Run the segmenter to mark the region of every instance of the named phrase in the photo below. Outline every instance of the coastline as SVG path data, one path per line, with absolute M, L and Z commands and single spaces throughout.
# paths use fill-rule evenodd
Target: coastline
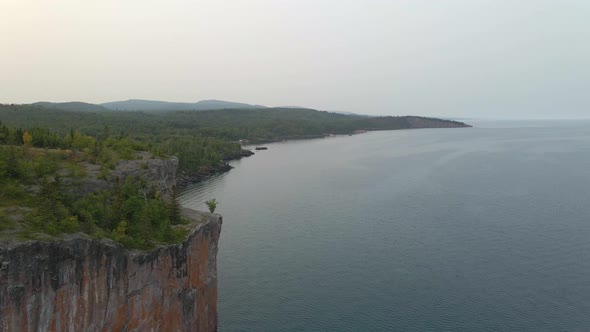
M 192 172 L 187 172 L 183 171 L 177 174 L 176 183 L 176 187 L 180 190 L 185 189 L 188 185 L 201 182 L 211 177 L 227 172 L 233 168 L 232 166 L 227 163 L 230 161 L 237 160 L 254 155 L 253 151 L 246 149 L 241 149 L 240 151 L 224 157 L 217 165 L 211 166 L 203 166 Z
M 242 149 L 239 152 L 226 156 L 215 166 L 203 166 L 192 172 L 181 172 L 177 177 L 176 185 L 177 189 L 181 190 L 185 189 L 188 185 L 199 183 L 213 177 L 230 171 L 234 167 L 228 164 L 229 161 L 238 160 L 256 154 L 250 149 Z M 430 129 L 441 128 L 445 129 L 462 128 L 470 128 L 474 126 L 461 122 L 452 121 L 450 126 L 427 126 L 393 129 L 367 129 L 360 132 L 353 132 L 341 134 L 308 135 L 296 136 L 291 136 L 279 138 L 272 140 L 257 140 L 249 142 L 247 145 L 253 147 L 258 144 L 262 144 L 301 140 L 308 140 L 336 136 L 349 136 L 356 135 L 367 132 L 378 131 L 408 130 L 423 129 Z

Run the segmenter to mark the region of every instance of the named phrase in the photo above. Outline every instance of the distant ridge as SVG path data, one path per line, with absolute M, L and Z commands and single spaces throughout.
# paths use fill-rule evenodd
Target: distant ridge
M 58 109 L 66 111 L 88 111 L 95 112 L 108 110 L 100 105 L 88 103 L 82 102 L 61 102 L 57 103 L 49 102 L 37 102 L 32 104 L 33 106 L 37 106 L 54 109 Z
M 152 100 L 130 99 L 131 100 L 110 102 L 99 104 L 104 108 L 112 110 L 137 111 L 168 111 L 191 110 L 209 110 L 232 109 L 266 108 L 266 106 L 216 100 L 204 100 L 193 103 L 157 101 Z
M 374 117 L 376 116 L 361 114 L 353 113 L 353 112 L 335 111 L 330 111 L 330 113 L 338 114 L 343 115 L 352 116 L 369 117 Z

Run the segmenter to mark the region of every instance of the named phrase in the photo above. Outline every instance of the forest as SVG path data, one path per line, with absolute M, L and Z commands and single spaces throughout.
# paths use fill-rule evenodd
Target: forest
M 96 136 L 102 134 L 103 128 L 108 127 L 115 133 L 123 133 L 142 140 L 160 142 L 169 138 L 189 135 L 235 141 L 246 139 L 253 143 L 273 141 L 294 138 L 317 137 L 329 134 L 347 134 L 359 130 L 390 130 L 412 128 L 406 116 L 396 116 L 374 117 L 333 113 L 309 109 L 297 108 L 228 109 L 208 111 L 89 111 L 62 110 L 53 108 L 31 105 L 0 105 L 0 120 L 13 127 L 40 127 L 63 133 L 71 128 L 76 128 L 85 134 Z M 450 123 L 460 126 L 465 124 L 456 121 L 432 119 L 441 123 Z
M 133 248 L 150 248 L 158 244 L 177 242 L 185 236 L 185 230 L 173 226 L 185 223 L 180 214 L 180 207 L 175 199 L 167 201 L 143 179 L 129 177 L 123 182 L 115 181 L 112 188 L 96 191 L 87 195 L 75 195 L 68 187 L 74 186 L 87 175 L 86 164 L 100 165 L 102 178 L 106 181 L 113 181 L 107 175 L 119 160 L 136 158 L 137 152 L 144 150 L 146 146 L 129 138 L 104 136 L 100 139 L 73 131 L 62 136 L 46 129 L 34 128 L 28 130 L 16 129 L 0 124 L 0 190 L 0 230 L 6 236 L 15 236 L 21 239 L 39 238 L 41 234 L 55 236 L 64 233 L 83 232 L 91 236 L 100 238 L 107 237 Z
M 70 103 L 66 110 L 35 105 L 0 104 L 0 121 L 9 126 L 16 128 L 26 128 L 38 131 L 47 130 L 63 136 L 75 128 L 79 133 L 100 139 L 109 136 L 128 138 L 159 155 L 174 155 L 179 157 L 181 170 L 189 172 L 200 166 L 214 165 L 227 156 L 234 155 L 240 151 L 238 141 L 245 140 L 253 144 L 292 139 L 321 137 L 331 134 L 350 134 L 357 130 L 391 130 L 412 128 L 410 117 L 400 116 L 372 117 L 356 115 L 349 115 L 299 108 L 228 109 L 207 111 L 114 111 L 105 109 L 98 111 L 82 103 Z M 423 118 L 439 123 L 443 126 L 464 126 L 462 122 Z M 34 146 L 42 138 L 36 135 Z M 42 139 L 52 140 L 44 135 Z M 79 104 L 80 110 L 76 110 Z
M 18 237 L 29 238 L 42 234 L 55 235 L 63 233 L 83 232 L 92 236 L 110 238 L 133 248 L 149 248 L 161 243 L 171 243 L 184 237 L 182 229 L 174 226 L 183 223 L 176 200 L 166 201 L 142 179 L 129 179 L 110 188 L 84 196 L 74 196 L 65 188 L 64 179 L 72 180 L 84 178 L 87 164 L 99 165 L 101 179 L 108 179 L 108 174 L 120 160 L 134 159 L 139 151 L 146 151 L 155 157 L 177 156 L 179 160 L 179 171 L 189 173 L 201 168 L 218 166 L 242 151 L 239 141 L 245 140 L 254 143 L 300 138 L 321 137 L 330 134 L 348 134 L 358 130 L 386 130 L 412 128 L 416 117 L 373 117 L 339 114 L 306 109 L 275 108 L 255 109 L 227 109 L 211 111 L 121 111 L 85 109 L 78 111 L 73 103 L 67 110 L 36 105 L 0 105 L 0 231 L 15 230 Z M 464 126 L 460 122 L 421 118 L 448 126 Z

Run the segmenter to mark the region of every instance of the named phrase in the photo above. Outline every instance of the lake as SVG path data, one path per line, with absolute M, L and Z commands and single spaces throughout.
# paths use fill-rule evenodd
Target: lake
M 187 188 L 180 197 L 182 205 L 205 210 L 204 201 L 214 197 L 219 201 L 218 212 L 225 216 L 218 255 L 219 300 L 219 332 L 240 331 L 590 331 L 590 121 L 476 121 L 475 128 L 384 131 L 357 135 L 267 144 L 269 149 L 232 163 L 234 170 Z

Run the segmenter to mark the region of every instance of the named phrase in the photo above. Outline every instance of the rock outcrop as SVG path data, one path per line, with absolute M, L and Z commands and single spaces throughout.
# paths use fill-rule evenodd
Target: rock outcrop
M 106 178 L 101 177 L 100 165 L 91 164 L 86 162 L 80 163 L 85 167 L 87 175 L 81 179 L 74 179 L 66 177 L 63 180 L 66 186 L 71 193 L 77 196 L 83 196 L 97 191 L 111 189 L 117 180 L 121 182 L 130 177 L 139 177 L 145 179 L 149 185 L 160 192 L 164 198 L 170 199 L 177 180 L 177 170 L 179 162 L 176 157 L 162 158 L 152 157 L 148 152 L 140 152 L 137 159 L 119 161 L 114 169 L 109 172 Z
M 217 286 L 216 257 L 222 221 L 220 215 L 185 210 L 185 215 L 193 221 L 188 238 L 180 244 L 161 247 L 147 252 L 131 251 L 114 241 L 93 239 L 81 234 L 62 240 L 50 242 L 36 241 L 19 242 L 7 240 L 0 244 L 0 331 L 217 331 Z
M 171 157 L 164 159 L 151 157 L 145 152 L 141 154 L 142 159 L 130 160 L 123 160 L 119 162 L 115 169 L 111 171 L 110 176 L 123 180 L 129 177 L 139 177 L 145 179 L 149 183 L 165 197 L 171 198 L 173 189 L 176 184 L 177 172 L 179 161 L 176 157 Z

